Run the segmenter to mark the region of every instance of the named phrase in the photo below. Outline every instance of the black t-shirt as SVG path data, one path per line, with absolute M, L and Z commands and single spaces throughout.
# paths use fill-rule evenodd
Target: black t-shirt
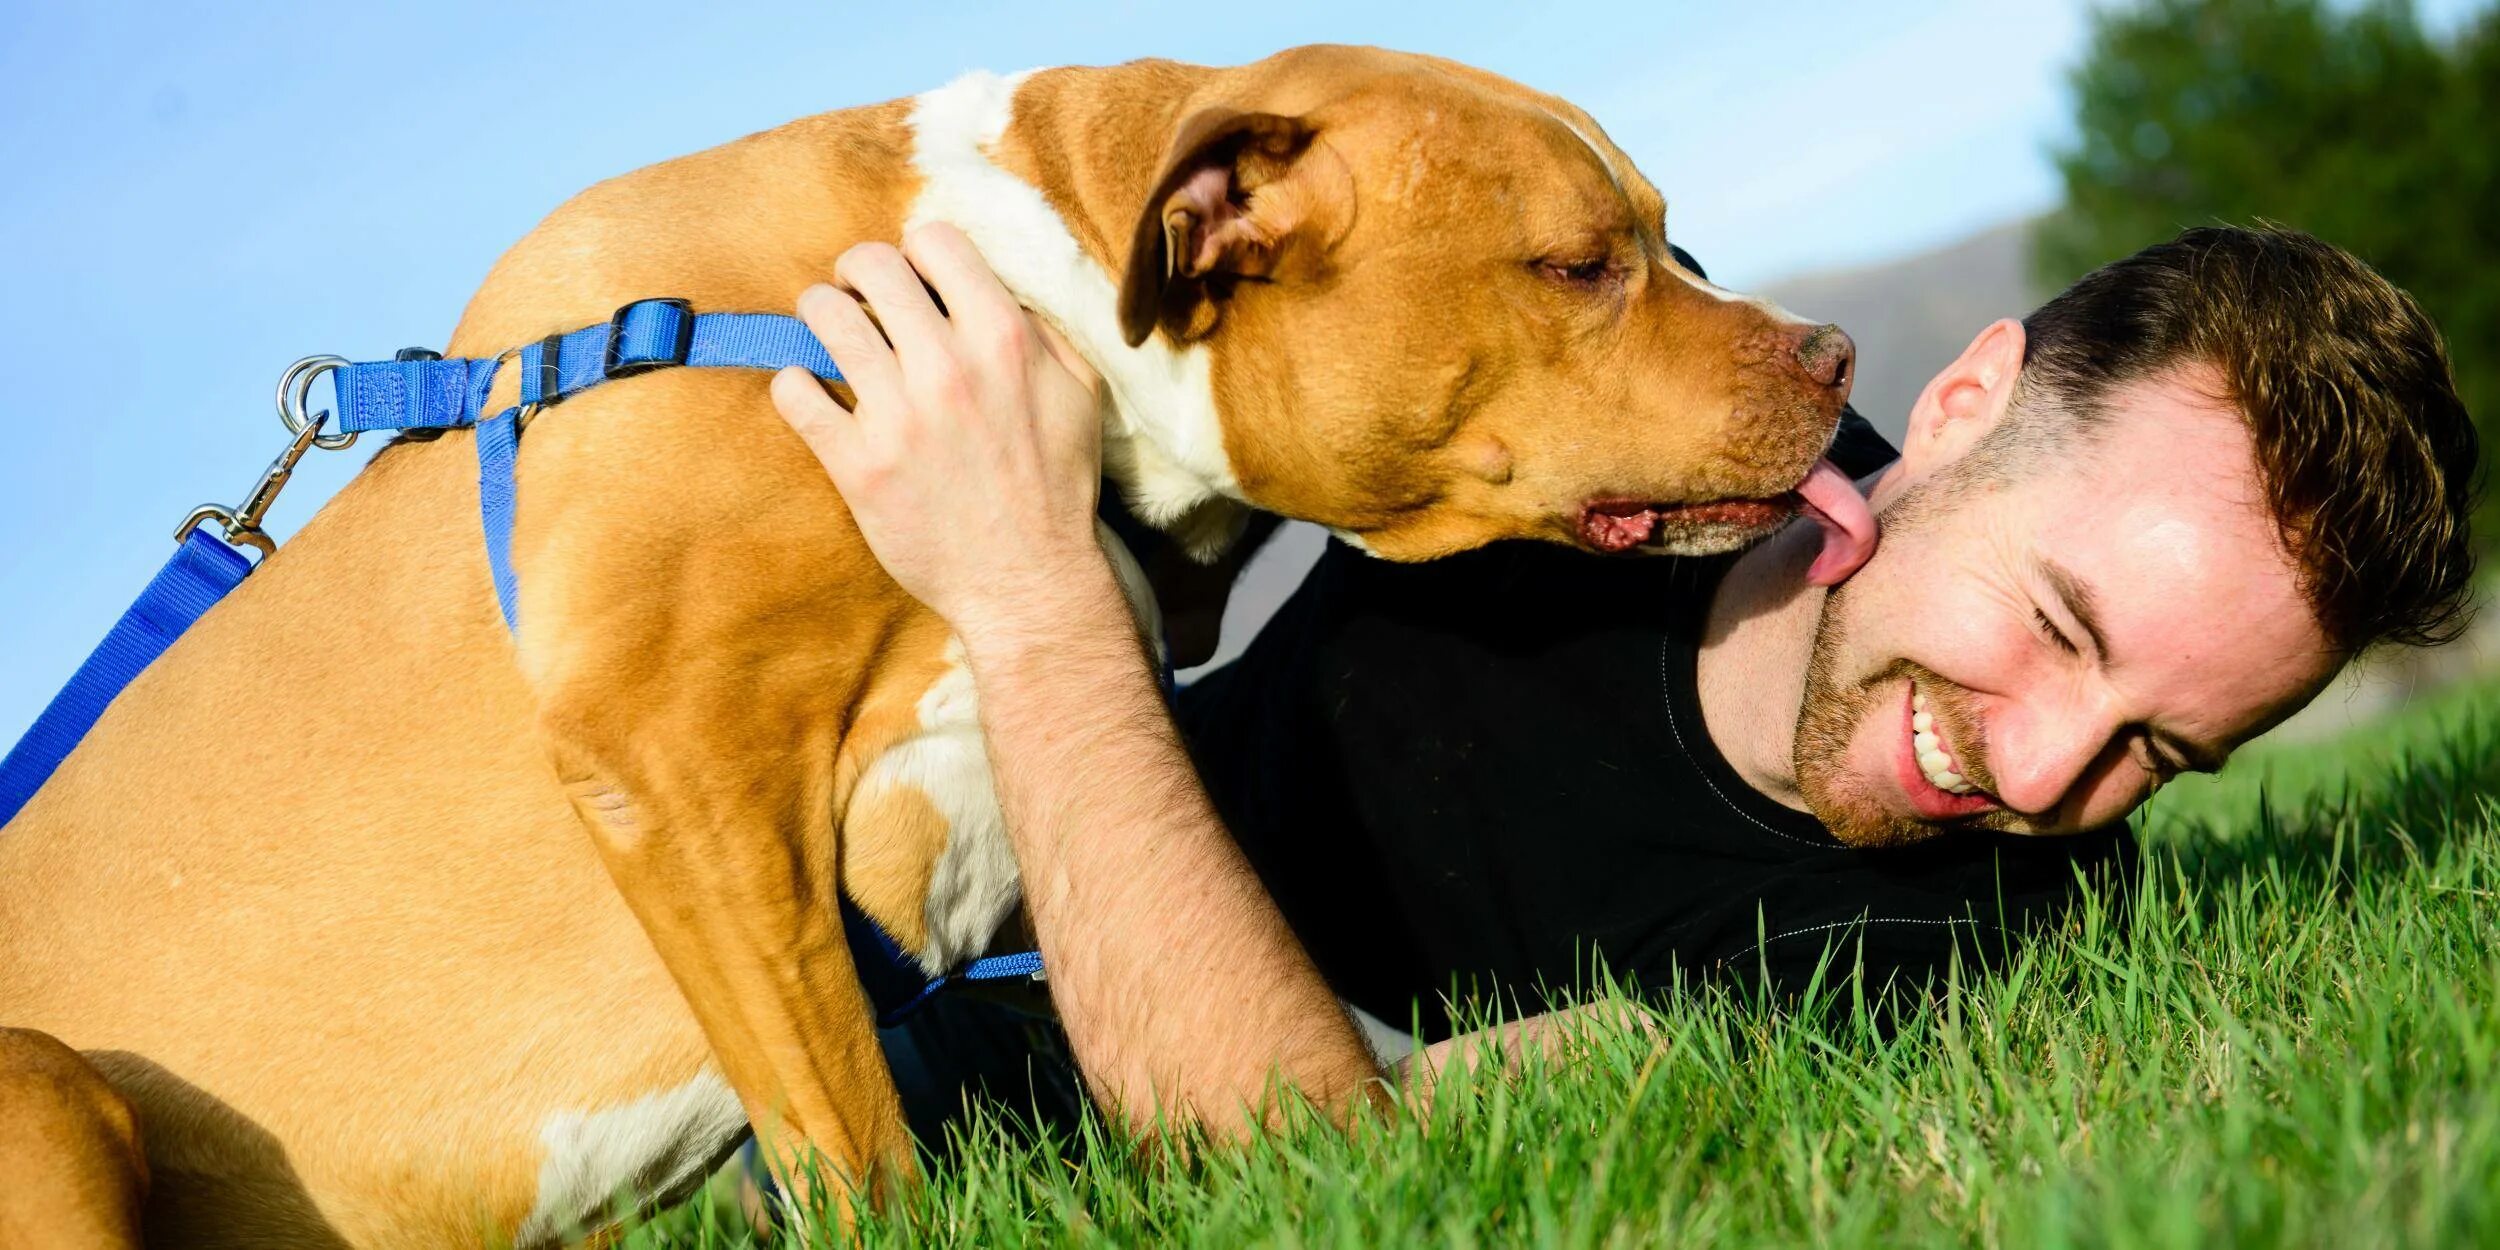
M 1602 558 L 1542 544 L 1509 543 L 1425 565 L 1391 565 L 1335 543 L 1244 655 L 1182 693 L 1179 719 L 1216 806 L 1333 987 L 1345 998 L 1395 1024 L 1419 1009 L 1428 1036 L 1446 1030 L 1442 996 L 1497 992 L 1530 1012 L 1544 1005 L 1544 988 L 1584 985 L 1592 957 L 1651 990 L 1709 977 L 1797 990 L 1832 949 L 1837 967 L 1863 961 L 1871 988 L 1940 971 L 1957 947 L 1966 963 L 2000 954 L 2016 931 L 2059 914 L 2079 875 L 2127 864 L 2134 848 L 2124 827 L 2055 840 L 1954 832 L 1908 848 L 1865 850 L 1842 846 L 1817 822 L 1747 788 L 1706 735 L 1695 689 L 1697 644 L 1713 590 L 1731 559 Z M 1893 450 L 1852 414 L 1832 455 L 1854 477 L 1887 463 Z

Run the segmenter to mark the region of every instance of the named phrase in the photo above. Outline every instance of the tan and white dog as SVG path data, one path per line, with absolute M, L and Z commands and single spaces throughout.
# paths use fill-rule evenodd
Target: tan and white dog
M 835 908 L 837 885 L 933 970 L 983 952 L 1011 921 L 1020 897 L 964 669 L 944 626 L 882 575 L 819 466 L 771 411 L 763 371 L 675 369 L 617 381 L 547 410 L 523 443 L 516 550 L 522 630 L 507 634 L 487 576 L 467 434 L 391 447 L 126 692 L 0 840 L 0 1020 L 66 1041 L 91 1069 L 26 1033 L 0 1039 L 0 1116 L 49 1146 L 0 1158 L 0 1227 L 38 1202 L 144 1204 L 150 1239 L 200 1245 L 544 1245 L 607 1219 L 619 1195 L 649 1203 L 685 1192 L 756 1124 L 860 1174 L 909 1145 Z M 1723 551 L 1783 523 L 1833 430 L 1849 367 L 1846 337 L 1710 286 L 1672 259 L 1659 195 L 1579 109 L 1463 65 L 1370 49 L 1304 48 L 1232 70 L 1158 62 L 965 78 L 920 97 L 810 118 L 595 186 L 558 210 L 494 267 L 448 347 L 477 357 L 599 320 L 630 299 L 680 295 L 702 310 L 782 311 L 850 245 L 937 220 L 965 229 L 1019 298 L 1062 330 L 1107 379 L 1107 469 L 1136 514 L 1213 553 L 1251 507 L 1321 522 L 1383 557 L 1410 561 L 1522 536 L 1609 550 Z

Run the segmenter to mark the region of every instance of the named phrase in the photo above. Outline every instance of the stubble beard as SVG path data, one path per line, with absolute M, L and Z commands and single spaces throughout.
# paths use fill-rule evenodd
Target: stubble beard
M 1820 607 L 1792 749 L 1792 765 L 1800 795 L 1814 816 L 1844 845 L 1866 848 L 1903 846 L 1941 834 L 1940 826 L 1894 814 L 1885 808 L 1869 781 L 1848 770 L 1848 758 L 1855 731 L 1875 705 L 1876 691 L 1909 674 L 1907 662 L 1897 662 L 1863 680 L 1849 681 L 1842 672 L 1850 597 L 1847 583 L 1830 589 Z
M 1960 690 L 1925 667 L 1905 659 L 1894 660 L 1863 679 L 1851 680 L 1844 674 L 1842 657 L 1848 632 L 1847 585 L 1828 593 L 1818 620 L 1791 754 L 1798 790 L 1812 814 L 1846 845 L 1865 848 L 1896 847 L 1927 840 L 1956 828 L 2028 836 L 2050 835 L 2060 831 L 2001 809 L 1942 824 L 1895 814 L 1886 808 L 1877 789 L 1883 783 L 1849 771 L 1848 756 L 1855 730 L 1878 705 L 1878 693 L 1898 689 L 1898 683 L 1912 683 L 1928 697 L 1928 709 L 1947 725 L 1966 726 L 1975 723 L 1961 712 Z M 1978 741 L 1980 734 L 1965 732 L 1962 741 Z

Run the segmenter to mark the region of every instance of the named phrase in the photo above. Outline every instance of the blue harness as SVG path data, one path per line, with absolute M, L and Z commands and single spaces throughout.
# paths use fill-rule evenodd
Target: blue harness
M 293 438 L 239 506 L 195 508 L 177 531 L 178 549 L 0 764 L 0 828 L 9 823 L 129 683 L 256 567 L 239 548 L 275 552 L 259 521 L 310 448 L 343 449 L 363 433 L 475 428 L 485 549 L 506 627 L 518 631 L 517 579 L 510 559 L 521 426 L 538 411 L 613 379 L 670 367 L 779 369 L 798 365 L 828 382 L 842 379 L 839 370 L 805 323 L 781 314 L 695 313 L 685 299 L 646 299 L 623 306 L 607 321 L 483 359 L 446 359 L 423 349 L 407 349 L 388 362 L 352 363 L 335 356 L 310 357 L 289 368 L 279 385 L 279 411 Z M 1044 979 L 1040 954 L 1029 951 L 974 960 L 952 973 L 929 979 L 905 951 L 845 896 L 841 916 L 859 974 L 883 1028 L 899 1022 L 949 983 Z M 519 368 L 520 402 L 490 417 L 482 415 L 493 383 L 507 362 Z M 310 387 L 323 373 L 331 376 L 337 396 L 338 429 L 325 432 L 330 413 L 306 414 Z M 222 542 L 200 527 L 208 520 L 221 524 Z

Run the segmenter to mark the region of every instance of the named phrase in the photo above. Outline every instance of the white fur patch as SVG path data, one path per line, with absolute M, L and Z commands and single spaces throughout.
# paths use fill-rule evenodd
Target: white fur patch
M 1697 275 L 1693 275 L 1679 269 L 1674 274 L 1698 290 L 1723 302 L 1760 302 L 1719 286 Z
M 880 753 L 863 775 L 852 803 L 854 810 L 871 811 L 889 789 L 905 787 L 923 796 L 947 824 L 947 841 L 933 867 L 924 909 L 928 942 L 914 955 L 926 973 L 935 976 L 983 952 L 1020 897 L 1017 867 L 1007 840 L 979 722 L 977 698 L 960 640 L 949 640 L 947 669 L 918 700 L 918 732 Z
M 1105 421 L 1105 468 L 1121 484 L 1131 507 L 1147 523 L 1167 528 L 1214 497 L 1240 500 L 1238 480 L 1227 456 L 1211 386 L 1209 353 L 1202 345 L 1177 349 L 1160 334 L 1131 349 L 1121 336 L 1115 279 L 1091 259 L 1039 190 L 998 167 L 986 154 L 1012 120 L 1014 95 L 1026 74 L 1004 76 L 978 70 L 917 98 L 911 122 L 914 132 L 913 163 L 925 182 L 905 224 L 947 221 L 964 230 L 1018 299 L 1053 323 L 1103 376 L 1113 409 Z
M 1699 291 L 1722 302 L 1746 304 L 1755 307 L 1774 320 L 1797 325 L 1810 325 L 1815 323 L 1790 311 L 1768 299 L 1723 288 L 1707 279 L 1683 270 L 1679 267 L 1671 271 L 1678 278 Z
M 684 1085 L 655 1093 L 621 1106 L 590 1112 L 561 1111 L 547 1118 L 540 1135 L 546 1147 L 535 1205 L 515 1234 L 516 1247 L 560 1246 L 572 1235 L 609 1224 L 621 1196 L 627 1206 L 643 1206 L 684 1196 L 704 1179 L 748 1129 L 745 1112 L 734 1091 L 718 1073 L 707 1067 Z
M 869 812 L 890 787 L 909 787 L 927 800 L 947 822 L 947 840 L 933 869 L 923 910 L 929 942 L 913 955 L 930 976 L 942 973 L 986 952 L 1020 896 L 1020 877 L 995 793 L 979 717 L 977 694 L 960 639 L 949 639 L 946 670 L 917 703 L 918 730 L 879 755 L 864 772 L 851 806 Z M 1141 567 L 1109 529 L 1098 524 L 1098 534 L 1140 627 L 1161 652 L 1160 614 Z
M 1548 115 L 1564 127 L 1588 149 L 1619 194 L 1628 194 L 1620 176 L 1604 150 L 1581 128 L 1563 115 L 1548 110 Z
M 1677 276 L 1701 292 L 1721 301 L 1756 304 L 1775 316 L 1802 323 L 1803 319 L 1768 301 L 1729 290 L 1700 277 L 1679 272 Z M 1625 193 L 1624 184 L 1612 161 L 1592 137 L 1569 119 L 1549 110 L 1548 114 L 1588 148 L 1619 193 Z
M 1338 540 L 1363 553 L 1378 558 L 1378 553 L 1372 549 L 1363 535 L 1355 531 L 1331 526 L 1330 531 Z

